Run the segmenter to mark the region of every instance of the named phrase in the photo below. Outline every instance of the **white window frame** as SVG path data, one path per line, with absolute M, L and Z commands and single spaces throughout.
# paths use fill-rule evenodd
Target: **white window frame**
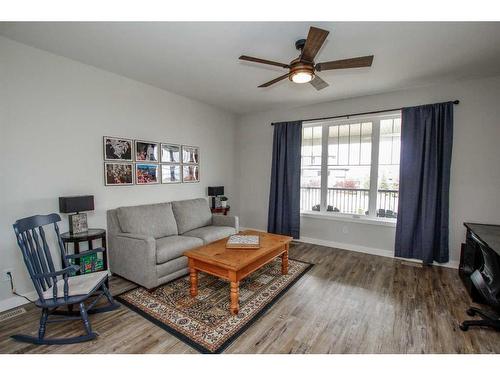
M 377 217 L 378 176 L 379 162 L 380 130 L 380 120 L 401 118 L 401 111 L 393 111 L 376 114 L 346 117 L 336 119 L 304 122 L 302 128 L 322 126 L 322 137 L 321 172 L 320 211 L 301 211 L 301 216 L 322 218 L 355 222 L 361 221 L 381 225 L 395 226 L 396 219 Z M 361 215 L 327 211 L 328 171 L 328 144 L 329 126 L 349 125 L 358 122 L 372 122 L 372 135 L 371 154 L 370 177 L 369 206 L 368 215 Z

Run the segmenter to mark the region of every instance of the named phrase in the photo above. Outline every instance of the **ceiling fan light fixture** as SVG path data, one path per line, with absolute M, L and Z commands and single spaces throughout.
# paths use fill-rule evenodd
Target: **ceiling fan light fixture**
M 314 74 L 312 72 L 306 71 L 302 71 L 300 72 L 296 72 L 291 75 L 291 80 L 295 83 L 306 83 L 310 82 L 314 78 Z
M 314 68 L 313 64 L 307 62 L 303 62 L 298 59 L 292 61 L 290 68 L 290 73 L 289 78 L 292 82 L 301 84 L 302 83 L 307 83 L 312 81 L 315 77 Z

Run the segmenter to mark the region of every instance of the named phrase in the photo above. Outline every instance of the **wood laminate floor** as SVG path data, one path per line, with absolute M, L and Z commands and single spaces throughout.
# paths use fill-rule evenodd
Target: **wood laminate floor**
M 264 315 L 227 348 L 225 353 L 500 353 L 500 333 L 487 329 L 472 328 L 467 332 L 459 331 L 458 322 L 468 318 L 465 311 L 471 302 L 455 270 L 442 267 L 425 267 L 393 259 L 308 244 L 298 243 L 291 246 L 290 253 L 292 258 L 314 263 L 314 267 L 303 277 Z M 97 340 L 80 344 L 61 346 L 37 346 L 13 341 L 9 336 L 15 333 L 36 334 L 40 311 L 32 305 L 26 305 L 27 313 L 0 323 L 0 353 L 197 353 L 194 349 L 124 306 L 115 311 L 91 316 L 92 327 L 100 334 Z M 81 322 L 48 325 L 48 336 L 81 333 Z M 112 277 L 110 281 L 114 295 L 134 287 L 132 283 L 118 277 Z

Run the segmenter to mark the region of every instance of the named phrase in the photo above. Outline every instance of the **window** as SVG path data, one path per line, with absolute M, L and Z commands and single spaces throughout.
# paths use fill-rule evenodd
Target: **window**
M 321 188 L 321 175 L 322 153 L 322 126 L 313 126 L 309 127 L 304 127 L 303 132 L 301 156 L 301 201 L 305 207 L 309 207 L 309 210 L 319 210 L 320 206 Z M 306 194 L 302 194 L 302 190 L 306 192 Z
M 304 124 L 301 157 L 301 211 L 317 211 L 335 214 L 390 218 L 396 218 L 398 206 L 400 137 L 401 129 L 400 113 L 389 113 L 381 115 Z

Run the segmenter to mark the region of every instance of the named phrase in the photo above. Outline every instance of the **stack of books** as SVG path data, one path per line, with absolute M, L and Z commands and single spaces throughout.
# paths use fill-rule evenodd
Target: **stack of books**
M 79 273 L 81 274 L 90 273 L 98 271 L 103 270 L 103 259 L 98 258 L 97 254 L 94 253 L 89 255 L 83 256 L 80 259 L 80 269 Z M 70 264 L 74 265 L 76 263 L 74 259 L 70 259 Z M 77 275 L 73 271 L 72 276 Z

